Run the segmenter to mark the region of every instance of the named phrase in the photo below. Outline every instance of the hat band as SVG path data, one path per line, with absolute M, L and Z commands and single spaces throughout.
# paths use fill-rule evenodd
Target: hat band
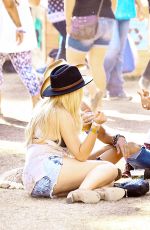
M 63 91 L 67 89 L 69 89 L 77 85 L 82 82 L 83 82 L 83 79 L 81 79 L 76 82 L 68 86 L 63 87 L 59 88 L 52 88 L 53 91 Z

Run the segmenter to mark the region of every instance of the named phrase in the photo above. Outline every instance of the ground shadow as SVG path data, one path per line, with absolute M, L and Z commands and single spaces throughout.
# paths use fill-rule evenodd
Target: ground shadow
M 23 142 L 24 140 L 24 130 L 27 124 L 27 122 L 22 121 L 18 120 L 8 117 L 3 117 L 2 121 L 1 119 L 0 128 L 0 139 L 3 140 L 12 141 L 16 141 Z

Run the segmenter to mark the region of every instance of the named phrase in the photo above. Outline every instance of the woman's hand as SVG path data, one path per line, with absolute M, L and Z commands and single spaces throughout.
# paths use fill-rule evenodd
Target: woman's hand
M 94 117 L 93 121 L 99 124 L 102 124 L 107 121 L 107 119 L 103 112 L 97 112 Z
M 16 31 L 16 41 L 19 46 L 23 41 L 24 36 L 24 32 L 22 31 Z
M 150 95 L 149 91 L 147 91 L 143 89 L 142 92 L 138 92 L 139 96 L 140 94 L 141 99 L 142 107 L 147 110 L 150 110 Z
M 126 137 L 120 136 L 117 141 L 117 142 L 115 146 L 117 150 L 118 155 L 119 154 L 122 154 L 124 158 L 128 158 L 129 156 L 129 151 L 128 144 L 125 138 Z
M 89 110 L 86 111 L 86 109 L 81 115 L 83 123 L 83 129 L 84 131 L 88 131 L 90 128 L 94 118 L 94 113 L 93 112 L 89 112 Z
M 106 122 L 107 119 L 105 115 L 103 115 L 105 114 L 101 112 L 97 112 L 95 115 L 93 112 L 89 112 L 89 110 L 86 111 L 86 109 L 82 114 L 81 116 L 83 121 L 83 129 L 84 131 L 88 131 L 90 128 L 93 121 L 100 125 L 100 124 L 104 124 L 102 123 Z

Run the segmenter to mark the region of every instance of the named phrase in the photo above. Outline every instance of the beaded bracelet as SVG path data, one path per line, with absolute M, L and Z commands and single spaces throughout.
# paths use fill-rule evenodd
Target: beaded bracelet
M 115 148 L 117 143 L 117 142 L 120 137 L 126 138 L 122 135 L 118 134 L 112 137 L 112 143 Z

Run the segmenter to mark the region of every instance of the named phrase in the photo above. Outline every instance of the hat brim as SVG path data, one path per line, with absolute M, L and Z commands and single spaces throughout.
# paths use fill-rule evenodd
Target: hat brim
M 83 82 L 82 82 L 79 84 L 69 89 L 68 89 L 62 91 L 58 91 L 58 92 L 53 90 L 50 85 L 45 89 L 41 95 L 43 97 L 57 96 L 67 94 L 77 90 L 85 86 L 90 83 L 93 79 L 92 77 L 86 76 L 87 77 L 83 77 Z
M 50 81 L 50 77 L 49 77 L 54 68 L 55 68 L 61 65 L 66 64 L 68 63 L 63 59 L 58 59 L 60 60 L 57 60 L 53 63 L 48 66 L 47 67 L 45 73 L 44 71 L 44 76 L 43 83 L 41 87 L 40 93 L 42 97 L 42 95 L 43 93 L 46 88 L 51 84 Z
M 46 71 L 44 72 L 44 76 L 43 83 L 41 87 L 40 92 L 41 97 L 44 97 L 45 91 L 51 84 L 50 79 L 50 75 L 54 68 L 59 67 L 57 66 L 68 64 L 64 59 L 60 59 L 58 60 L 57 60 L 48 66 L 47 67 Z M 79 64 L 75 66 L 80 69 L 81 68 L 85 67 L 85 65 L 83 64 Z

